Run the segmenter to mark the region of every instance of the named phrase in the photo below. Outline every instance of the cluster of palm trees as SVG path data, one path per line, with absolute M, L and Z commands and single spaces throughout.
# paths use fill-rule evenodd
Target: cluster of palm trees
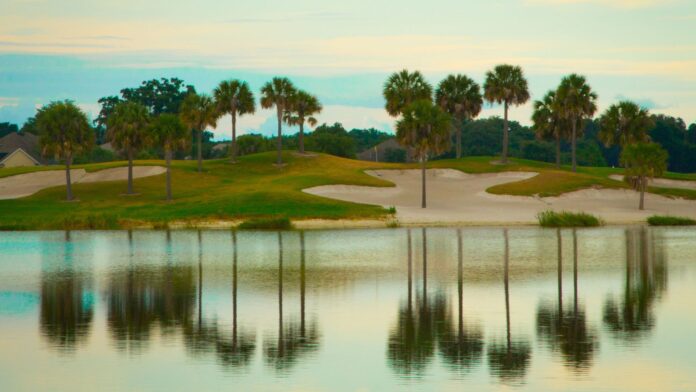
M 144 105 L 129 100 L 118 103 L 107 119 L 107 138 L 112 146 L 126 155 L 128 162 L 128 178 L 127 195 L 135 194 L 133 187 L 133 159 L 143 149 L 154 146 L 163 148 L 166 162 L 166 190 L 167 200 L 172 200 L 171 181 L 171 161 L 174 153 L 189 148 L 192 130 L 196 138 L 197 150 L 198 172 L 202 172 L 202 135 L 207 127 L 217 127 L 217 121 L 224 115 L 230 114 L 232 126 L 232 139 L 230 145 L 230 161 L 235 164 L 237 156 L 236 125 L 238 116 L 254 113 L 257 108 L 252 90 L 246 82 L 233 79 L 222 81 L 213 91 L 213 95 L 189 93 L 181 104 L 179 115 L 169 114 L 152 115 Z M 90 149 L 94 143 L 94 134 L 84 112 L 70 100 L 53 102 L 41 108 L 36 115 L 37 126 L 41 135 L 40 141 L 44 155 L 53 155 L 55 159 L 65 161 L 67 192 L 67 200 L 73 200 L 70 175 L 70 168 L 74 156 Z M 299 153 L 304 154 L 304 124 L 317 125 L 315 115 L 321 112 L 322 106 L 317 97 L 296 87 L 288 78 L 275 77 L 261 88 L 261 107 L 269 109 L 275 107 L 277 112 L 278 126 L 277 149 L 277 164 L 282 165 L 282 123 L 299 127 Z

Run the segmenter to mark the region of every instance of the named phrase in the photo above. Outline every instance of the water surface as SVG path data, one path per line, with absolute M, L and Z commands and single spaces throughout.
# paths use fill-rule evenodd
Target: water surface
M 696 338 L 696 230 L 631 227 L 584 230 L 549 230 L 533 228 L 454 228 L 265 232 L 194 231 L 32 232 L 0 232 L 0 391 L 79 390 L 300 390 L 305 391 L 468 390 L 696 391 Z

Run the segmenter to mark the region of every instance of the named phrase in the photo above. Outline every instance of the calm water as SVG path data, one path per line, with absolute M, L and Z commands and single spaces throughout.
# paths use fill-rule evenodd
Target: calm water
M 557 231 L 532 228 L 413 229 L 288 232 L 169 231 L 65 232 L 0 233 L 0 391 L 76 390 L 296 390 L 300 391 L 482 390 L 696 391 L 696 231 L 680 229 L 661 230 L 636 227 Z

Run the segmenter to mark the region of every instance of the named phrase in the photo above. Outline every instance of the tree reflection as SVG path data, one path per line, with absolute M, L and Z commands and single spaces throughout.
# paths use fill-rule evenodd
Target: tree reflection
M 537 310 L 537 332 L 542 340 L 554 351 L 560 352 L 566 365 L 571 367 L 578 371 L 583 371 L 590 367 L 594 353 L 598 345 L 598 339 L 594 332 L 587 327 L 585 310 L 578 305 L 578 259 L 577 232 L 573 229 L 573 284 L 574 292 L 572 309 L 564 309 L 563 303 L 562 280 L 563 263 L 562 258 L 562 240 L 560 228 L 557 232 L 558 254 L 558 302 L 557 307 L 549 304 L 541 304 Z
M 505 246 L 504 261 L 504 284 L 506 315 L 506 342 L 502 343 L 495 341 L 489 344 L 487 352 L 489 368 L 492 374 L 496 376 L 504 383 L 510 383 L 521 382 L 526 373 L 531 355 L 531 349 L 529 343 L 525 340 L 512 338 L 510 326 L 509 282 L 509 245 L 508 230 L 504 228 L 504 242 Z
M 307 325 L 305 318 L 305 255 L 304 232 L 300 232 L 300 324 L 293 320 L 284 322 L 283 315 L 283 240 L 282 233 L 278 232 L 278 299 L 278 335 L 276 341 L 264 341 L 265 361 L 279 371 L 287 371 L 297 362 L 300 357 L 318 349 L 320 335 L 317 324 L 314 319 Z
M 455 371 L 468 371 L 473 367 L 478 365 L 482 356 L 483 346 L 483 342 L 482 333 L 480 327 L 470 329 L 465 327 L 463 315 L 463 260 L 462 237 L 461 230 L 457 230 L 458 250 L 458 317 L 455 330 L 454 324 L 449 307 L 445 305 L 441 307 L 446 310 L 439 335 L 439 350 L 442 357 L 447 364 Z
M 661 246 L 656 246 L 652 231 L 645 227 L 626 229 L 626 273 L 623 297 L 619 302 L 613 297 L 609 297 L 604 304 L 603 318 L 605 327 L 610 331 L 615 338 L 620 339 L 630 344 L 636 344 L 654 328 L 655 323 L 654 308 L 655 304 L 667 287 L 667 271 L 664 250 Z
M 77 345 L 86 341 L 94 314 L 92 293 L 88 289 L 84 275 L 75 270 L 73 257 L 74 247 L 70 232 L 65 232 L 63 263 L 58 271 L 45 272 L 42 274 L 41 289 L 40 322 L 41 333 L 51 345 L 62 351 L 73 351 Z

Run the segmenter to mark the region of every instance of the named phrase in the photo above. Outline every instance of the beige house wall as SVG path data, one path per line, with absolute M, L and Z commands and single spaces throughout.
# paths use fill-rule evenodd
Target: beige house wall
M 27 153 L 20 149 L 18 149 L 6 157 L 0 163 L 0 167 L 13 167 L 32 166 L 36 166 L 38 165 Z

